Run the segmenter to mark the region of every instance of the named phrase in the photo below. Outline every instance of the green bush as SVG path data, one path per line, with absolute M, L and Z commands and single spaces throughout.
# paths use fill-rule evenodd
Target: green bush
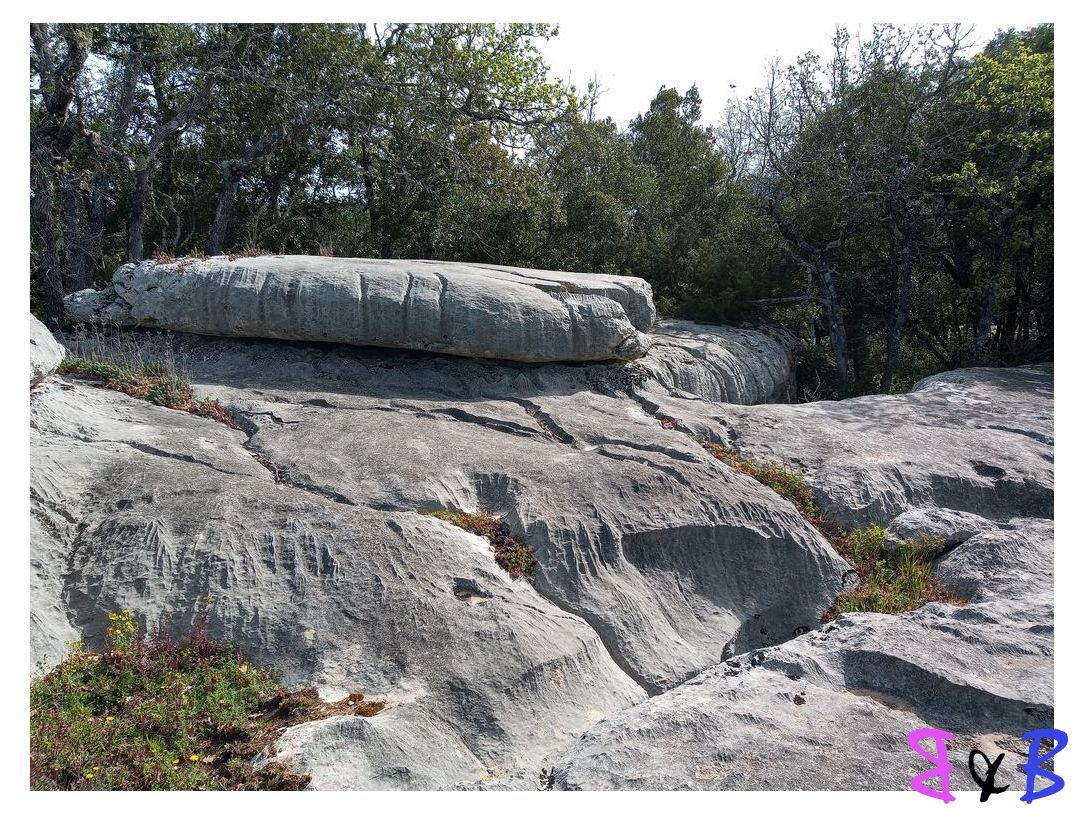
M 194 401 L 190 383 L 163 361 L 137 362 L 126 362 L 93 356 L 67 356 L 57 368 L 58 373 L 85 377 L 101 381 L 109 388 L 156 405 L 200 415 L 231 426 L 235 426 L 229 411 L 216 399 L 206 398 Z
M 885 549 L 886 531 L 873 524 L 864 529 L 855 530 L 844 535 L 843 555 L 852 563 L 861 579 L 860 585 L 855 589 L 839 596 L 833 606 L 824 614 L 823 621 L 828 622 L 845 612 L 866 611 L 885 613 L 899 613 L 915 609 L 933 601 L 964 604 L 962 600 L 934 577 L 932 561 L 943 548 L 937 541 L 925 539 L 919 544 L 906 543 L 897 545 L 890 551 Z
M 141 641 L 131 612 L 111 613 L 104 653 L 87 653 L 80 642 L 64 662 L 31 683 L 30 778 L 33 789 L 110 790 L 149 790 L 242 789 L 291 790 L 306 787 L 310 778 L 273 759 L 258 770 L 251 768 L 252 757 L 275 741 L 282 727 L 333 715 L 374 715 L 384 708 L 384 702 L 367 700 L 357 692 L 336 703 L 323 703 L 313 688 L 291 692 L 281 687 L 271 670 L 249 662 L 243 656 L 208 637 L 203 621 L 198 621 L 192 633 L 177 641 L 163 634 L 150 641 Z

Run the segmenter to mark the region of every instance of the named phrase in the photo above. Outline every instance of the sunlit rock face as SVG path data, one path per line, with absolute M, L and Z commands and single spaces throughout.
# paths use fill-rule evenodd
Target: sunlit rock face
M 632 362 L 538 364 L 308 341 L 129 332 L 144 359 L 170 358 L 192 379 L 195 396 L 220 399 L 237 428 L 150 404 L 73 377 L 47 375 L 31 390 L 31 664 L 37 672 L 62 660 L 70 640 L 100 646 L 109 612 L 130 607 L 143 627 L 185 632 L 204 611 L 212 633 L 277 669 L 288 685 L 315 686 L 328 698 L 357 692 L 389 702 L 377 716 L 309 722 L 284 733 L 278 754 L 311 775 L 313 788 L 631 788 L 834 787 L 796 759 L 775 779 L 755 760 L 743 731 L 772 731 L 796 757 L 819 722 L 859 728 L 888 761 L 897 751 L 893 727 L 946 719 L 1004 734 L 1028 718 L 1050 719 L 1050 517 L 1051 467 L 1050 376 L 1016 371 L 959 371 L 926 381 L 908 395 L 804 405 L 750 404 L 780 397 L 791 373 L 787 343 L 755 332 L 662 322 L 646 358 Z M 904 616 L 846 615 L 828 627 L 819 620 L 852 576 L 848 565 L 787 500 L 710 456 L 698 440 L 726 441 L 752 457 L 779 460 L 803 473 L 833 516 L 888 522 L 909 511 L 948 508 L 975 519 L 938 565 L 939 576 L 972 603 L 962 608 L 932 604 Z M 497 565 L 488 541 L 426 514 L 437 509 L 495 512 L 539 559 L 533 580 L 514 579 Z M 969 453 L 949 463 L 925 448 L 923 432 Z M 998 569 L 1038 587 L 1026 598 L 988 575 Z M 948 519 L 933 515 L 901 519 L 901 531 Z M 610 301 L 633 323 L 636 299 Z M 936 704 L 926 699 L 947 682 L 958 688 Z M 895 774 L 886 772 L 874 787 L 895 788 Z M 1022 681 L 1028 671 L 1049 677 L 1035 686 Z M 79 354 L 82 340 L 68 336 L 68 352 Z
M 66 297 L 66 311 L 72 321 L 149 327 L 220 336 L 272 338 L 420 350 L 462 356 L 530 362 L 632 359 L 645 355 L 655 312 L 650 285 L 640 278 L 420 260 L 390 260 L 296 256 L 264 256 L 231 260 L 222 258 L 122 265 L 104 291 L 85 290 Z

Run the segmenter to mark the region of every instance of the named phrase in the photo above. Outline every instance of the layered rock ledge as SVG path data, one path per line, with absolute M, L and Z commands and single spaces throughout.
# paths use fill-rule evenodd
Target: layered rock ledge
M 650 285 L 640 278 L 434 261 L 337 258 L 305 256 L 264 256 L 231 260 L 224 257 L 122 265 L 114 275 L 110 286 L 102 291 L 85 290 L 66 297 L 66 310 L 72 321 L 148 327 L 219 336 L 271 338 L 422 350 L 462 356 L 529 362 L 627 360 L 645 355 L 655 312 Z

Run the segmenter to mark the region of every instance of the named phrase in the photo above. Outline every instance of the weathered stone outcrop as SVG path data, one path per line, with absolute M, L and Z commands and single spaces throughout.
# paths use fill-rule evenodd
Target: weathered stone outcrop
M 993 530 L 996 526 L 993 522 L 971 513 L 939 508 L 911 509 L 893 520 L 887 528 L 886 548 L 891 550 L 901 543 L 928 545 L 936 544 L 941 546 L 943 550 L 954 547 L 983 531 Z
M 902 787 L 898 778 L 915 773 L 901 736 L 917 722 L 953 724 L 969 737 L 1020 735 L 1020 724 L 1051 720 L 1050 559 L 1052 468 L 1050 376 L 1026 371 L 960 371 L 926 380 L 911 394 L 827 404 L 742 406 L 714 400 L 750 401 L 777 390 L 781 349 L 752 334 L 664 327 L 661 358 L 627 364 L 528 365 L 397 350 L 185 335 L 132 335 L 144 358 L 174 357 L 192 378 L 197 397 L 220 398 L 240 429 L 148 404 L 71 377 L 52 376 L 31 392 L 32 665 L 47 669 L 80 637 L 99 645 L 109 611 L 130 607 L 144 626 L 184 631 L 204 608 L 212 632 L 277 668 L 290 685 L 316 685 L 328 698 L 359 691 L 390 702 L 375 718 L 343 717 L 303 724 L 283 734 L 276 753 L 313 776 L 313 788 L 532 788 L 552 777 L 558 788 Z M 902 536 L 949 523 L 959 540 L 938 562 L 939 576 L 973 602 L 965 607 L 931 605 L 898 618 L 856 613 L 819 627 L 820 617 L 849 580 L 849 567 L 787 501 L 707 454 L 697 436 L 738 446 L 744 454 L 791 464 L 811 480 L 826 511 L 844 521 L 897 521 Z M 513 579 L 497 566 L 487 541 L 425 514 L 436 509 L 495 511 L 539 558 L 534 582 Z M 852 774 L 814 748 L 837 743 L 842 729 L 852 732 L 867 760 Z M 771 773 L 761 745 L 780 738 Z
M 102 291 L 86 290 L 66 297 L 67 314 L 73 321 L 159 328 L 219 336 L 272 338 L 422 350 L 462 356 L 532 362 L 634 359 L 644 355 L 655 314 L 650 285 L 640 278 L 419 260 L 386 260 L 297 256 L 266 256 L 231 260 L 223 258 L 123 265 L 114 275 L 111 286 Z
M 64 358 L 66 350 L 56 340 L 46 327 L 34 316 L 30 313 L 30 383 L 31 387 L 43 380 L 49 373 L 53 372 Z
M 365 723 L 312 725 L 287 741 L 317 785 L 358 787 L 453 785 L 477 779 L 466 766 L 536 777 L 548 758 L 598 719 L 681 682 L 732 653 L 779 642 L 814 624 L 839 591 L 847 566 L 785 500 L 710 457 L 697 443 L 646 415 L 633 392 L 643 373 L 612 365 L 530 367 L 383 350 L 175 336 L 146 338 L 145 358 L 155 358 L 154 342 L 168 342 L 201 396 L 221 398 L 243 431 L 151 405 L 73 379 L 49 384 L 32 400 L 33 492 L 36 510 L 51 523 L 34 545 L 57 579 L 35 591 L 37 657 L 53 662 L 62 654 L 64 633 L 98 644 L 107 612 L 129 606 L 145 623 L 183 630 L 208 594 L 212 633 L 237 643 L 255 659 L 275 665 L 291 684 L 316 684 L 329 694 L 357 691 L 390 700 L 392 709 Z M 533 584 L 511 579 L 496 566 L 486 541 L 420 513 L 440 508 L 498 512 L 541 561 Z M 403 738 L 462 743 L 462 759 L 408 763 L 389 745 L 402 725 Z M 332 752 L 366 757 L 326 762 Z
M 922 381 L 911 394 L 812 404 L 742 408 L 653 396 L 645 406 L 656 414 L 667 414 L 678 431 L 703 432 L 759 458 L 784 462 L 807 475 L 824 510 L 840 522 L 887 522 L 897 540 L 928 534 L 946 535 L 947 552 L 936 560 L 936 577 L 970 604 L 960 607 L 936 602 L 898 616 L 854 612 L 780 645 L 729 658 L 678 687 L 597 724 L 556 762 L 555 789 L 907 789 L 912 778 L 928 766 L 906 745 L 908 731 L 933 726 L 958 733 L 951 750 L 955 789 L 973 786 L 966 769 L 970 748 L 1009 755 L 998 781 L 1021 787 L 1025 776 L 1013 770 L 1027 747 L 1019 738 L 1025 731 L 1053 724 L 1053 668 L 1052 377 L 1031 370 L 976 370 L 954 371 Z
M 907 734 L 917 728 L 935 727 L 956 733 L 951 749 L 954 788 L 975 788 L 967 771 L 968 751 L 978 747 L 992 759 L 1003 751 L 1009 755 L 997 780 L 1021 789 L 1025 776 L 1015 770 L 1027 750 L 1019 736 L 1035 728 L 1053 725 L 1053 617 L 1052 590 L 1053 524 L 1047 520 L 1021 520 L 971 538 L 945 557 L 938 566 L 938 576 L 972 602 L 964 608 L 935 603 L 899 616 L 856 612 L 775 648 L 758 650 L 714 667 L 683 685 L 598 724 L 562 757 L 555 768 L 556 789 L 824 789 L 835 790 L 908 789 L 912 777 L 930 767 L 907 746 Z
M 747 458 L 780 462 L 797 469 L 812 487 L 818 502 L 834 522 L 847 526 L 886 523 L 911 508 L 947 508 L 1001 521 L 1019 517 L 1050 517 L 1054 513 L 1052 375 L 1026 368 L 990 369 L 976 368 L 947 372 L 920 381 L 910 393 L 788 405 L 737 406 L 649 394 L 644 406 L 655 415 L 675 417 L 679 429 L 734 446 Z
M 793 387 L 794 371 L 792 340 L 760 331 L 674 320 L 659 320 L 654 330 L 650 352 L 640 363 L 660 385 L 673 395 L 685 395 L 708 401 L 749 405 L 787 400 Z
M 277 483 L 272 471 L 244 448 L 245 434 L 222 425 L 86 385 L 49 382 L 33 399 L 31 497 L 45 529 L 32 545 L 57 582 L 35 586 L 32 641 L 49 642 L 65 627 L 99 646 L 108 612 L 130 607 L 145 626 L 184 631 L 200 608 L 207 606 L 212 634 L 234 642 L 259 662 L 275 665 L 289 685 L 316 684 L 330 696 L 360 690 L 439 721 L 466 744 L 465 750 L 487 764 L 538 760 L 597 718 L 643 698 L 644 692 L 614 664 L 591 627 L 538 594 L 528 582 L 513 580 L 497 566 L 485 540 L 418 513 L 374 510 L 315 485 L 311 490 Z M 35 654 L 53 662 L 65 644 Z

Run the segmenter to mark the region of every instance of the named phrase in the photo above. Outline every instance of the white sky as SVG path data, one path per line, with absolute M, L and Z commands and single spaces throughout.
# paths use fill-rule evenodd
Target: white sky
M 621 127 L 647 108 L 661 85 L 672 86 L 683 92 L 696 83 L 702 96 L 702 121 L 706 124 L 717 124 L 731 95 L 747 95 L 762 83 L 766 66 L 775 55 L 786 65 L 808 50 L 827 56 L 836 24 L 827 15 L 824 22 L 778 20 L 770 26 L 745 20 L 730 22 L 724 15 L 698 23 L 661 20 L 576 20 L 564 22 L 558 16 L 559 35 L 539 44 L 556 78 L 573 82 L 582 92 L 595 74 L 605 90 L 595 111 L 598 118 L 612 117 Z M 1000 28 L 1026 28 L 1044 20 L 1021 18 L 975 24 L 971 39 L 979 49 Z M 842 21 L 853 33 L 870 27 Z

